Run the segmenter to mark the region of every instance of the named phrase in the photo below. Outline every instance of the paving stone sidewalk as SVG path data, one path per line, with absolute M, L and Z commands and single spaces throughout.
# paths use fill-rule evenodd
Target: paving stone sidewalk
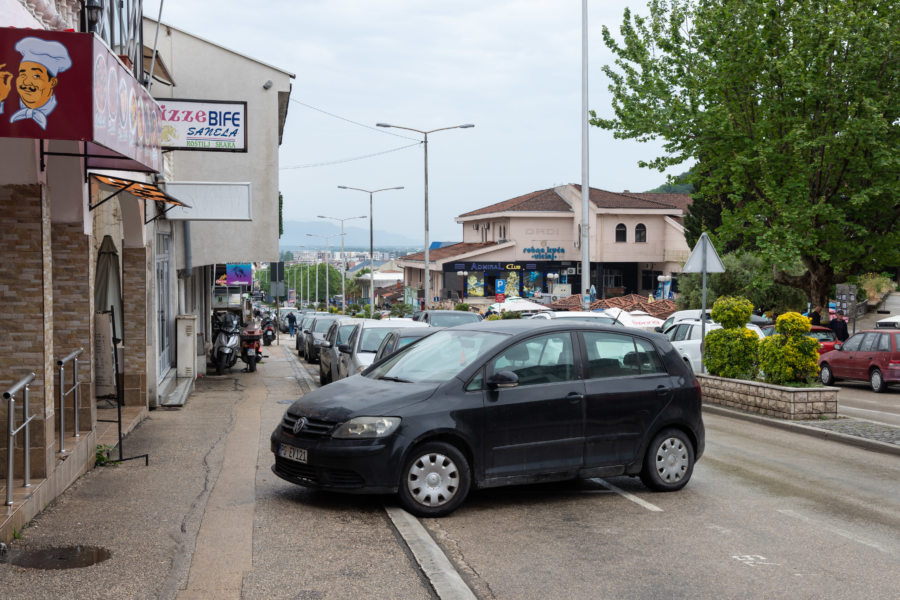
M 894 445 L 900 447 L 900 427 L 851 418 L 840 418 L 835 420 L 803 422 L 805 425 L 856 437 L 873 440 Z

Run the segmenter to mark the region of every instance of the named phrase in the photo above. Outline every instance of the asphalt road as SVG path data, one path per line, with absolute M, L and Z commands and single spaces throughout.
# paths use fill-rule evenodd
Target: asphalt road
M 900 426 L 900 385 L 890 386 L 885 393 L 874 393 L 866 382 L 856 382 L 842 381 L 836 383 L 836 387 L 842 388 L 839 394 L 839 413 L 848 416 L 862 419 L 866 419 L 895 426 Z

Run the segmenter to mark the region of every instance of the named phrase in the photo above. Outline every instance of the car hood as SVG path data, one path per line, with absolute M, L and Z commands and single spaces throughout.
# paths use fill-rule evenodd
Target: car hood
M 423 401 L 430 397 L 440 385 L 436 383 L 405 383 L 370 379 L 357 375 L 337 381 L 307 394 L 295 402 L 288 410 L 291 414 L 332 422 L 342 422 L 357 416 L 394 416 L 398 410 L 415 403 Z

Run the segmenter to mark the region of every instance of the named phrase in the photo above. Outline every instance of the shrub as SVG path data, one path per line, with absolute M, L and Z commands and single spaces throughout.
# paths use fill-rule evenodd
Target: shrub
M 455 312 L 456 311 L 461 311 L 468 312 L 469 310 L 469 305 L 466 303 L 457 303 L 454 307 Z
M 759 348 L 759 363 L 766 382 L 781 385 L 791 383 L 812 383 L 819 371 L 818 364 L 818 341 L 806 335 L 810 330 L 810 320 L 797 312 L 789 312 L 778 317 L 775 327 L 777 333 L 763 340 Z
M 487 316 L 485 320 L 493 321 L 496 320 L 501 320 L 501 316 L 497 314 L 492 314 L 488 316 Z
M 881 299 L 881 295 L 888 291 L 894 291 L 895 285 L 891 278 L 881 274 L 875 273 L 867 273 L 859 276 L 857 284 L 858 286 L 858 294 L 860 300 L 867 299 L 875 304 Z M 859 291 L 865 292 L 860 294 Z
M 722 325 L 726 329 L 743 328 L 745 324 L 749 321 L 753 308 L 752 303 L 744 297 L 738 297 L 722 296 L 715 301 L 711 313 L 712 320 Z
M 517 311 L 503 311 L 500 316 L 501 319 L 521 319 L 521 312 Z
M 754 307 L 746 298 L 723 296 L 716 300 L 711 311 L 712 319 L 721 324 L 723 328 L 711 331 L 705 338 L 704 364 L 711 375 L 723 377 L 743 379 L 754 379 L 757 371 L 757 351 L 759 342 L 758 335 L 745 327 Z

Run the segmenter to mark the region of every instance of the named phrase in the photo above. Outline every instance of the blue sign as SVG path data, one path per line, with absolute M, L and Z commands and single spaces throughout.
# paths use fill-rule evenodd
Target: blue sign
M 527 254 L 531 254 L 533 259 L 546 260 L 555 260 L 557 254 L 565 254 L 565 249 L 561 247 L 532 247 L 523 248 L 523 252 Z
M 500 294 L 505 294 L 506 288 L 506 279 L 497 279 L 495 282 L 495 293 Z

